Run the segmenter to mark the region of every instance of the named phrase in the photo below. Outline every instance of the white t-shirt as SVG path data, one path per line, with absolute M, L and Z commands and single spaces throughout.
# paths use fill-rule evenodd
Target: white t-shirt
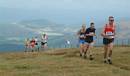
M 47 35 L 43 36 L 42 37 L 42 42 L 47 42 L 47 38 L 48 39 Z

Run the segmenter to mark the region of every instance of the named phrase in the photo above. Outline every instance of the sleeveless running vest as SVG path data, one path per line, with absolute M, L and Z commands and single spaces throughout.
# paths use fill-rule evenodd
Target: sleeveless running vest
M 115 27 L 114 26 L 112 27 L 107 24 L 106 24 L 104 32 L 106 36 L 108 36 L 110 38 L 114 38 Z
M 84 39 L 85 35 L 85 31 L 83 34 L 83 31 L 82 33 L 80 29 L 80 34 L 79 38 L 82 39 Z

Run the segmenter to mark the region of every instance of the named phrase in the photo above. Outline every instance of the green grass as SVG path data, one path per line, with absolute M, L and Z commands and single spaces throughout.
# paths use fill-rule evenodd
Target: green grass
M 95 54 L 95 58 L 92 62 L 88 59 L 79 58 L 78 49 L 57 49 L 44 52 L 42 52 L 36 53 L 38 52 L 30 53 L 1 53 L 0 56 L 0 76 L 130 76 L 130 47 L 118 47 L 114 48 L 113 57 L 113 63 L 112 65 L 106 64 L 103 63 L 103 48 L 99 47 L 93 49 Z

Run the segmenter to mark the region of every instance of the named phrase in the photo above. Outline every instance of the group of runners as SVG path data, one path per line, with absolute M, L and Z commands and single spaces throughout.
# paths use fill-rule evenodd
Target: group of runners
M 25 38 L 25 52 L 32 51 L 32 52 L 35 51 L 39 51 L 41 47 L 42 51 L 43 49 L 47 49 L 47 41 L 48 37 L 47 34 L 43 33 L 45 34 L 42 34 L 40 39 L 37 37 L 34 38 L 34 37 L 31 39 L 27 38 L 26 40 Z
M 84 23 L 81 28 L 78 32 L 77 34 L 79 39 L 80 49 L 80 56 L 85 58 L 85 60 L 88 56 L 90 60 L 93 60 L 94 58 L 93 54 L 94 56 L 92 49 L 93 51 L 93 47 L 97 37 L 95 31 L 96 31 L 95 27 L 94 22 L 91 22 L 90 25 L 90 27 L 86 28 L 86 26 Z M 112 60 L 111 60 L 113 45 L 115 34 L 115 27 L 116 29 L 114 22 L 114 18 L 113 16 L 109 16 L 108 20 L 110 21 L 106 24 L 105 25 L 102 30 L 101 35 L 103 37 L 104 51 L 104 63 L 107 63 L 112 64 Z M 36 37 L 31 39 L 31 41 L 28 37 L 25 41 L 25 52 L 27 52 L 30 48 L 32 52 L 35 51 L 39 51 L 40 47 L 43 48 L 47 48 L 47 41 L 48 37 L 45 33 L 43 34 L 42 35 L 40 40 Z M 69 42 L 68 42 L 69 44 L 71 43 Z
M 95 30 L 96 30 L 94 26 L 94 22 L 91 22 L 90 25 L 89 29 L 88 27 L 87 29 L 85 24 L 83 24 L 81 29 L 79 30 L 77 34 L 79 38 L 80 50 L 80 56 L 85 58 L 89 57 L 90 60 L 93 60 L 94 58 L 92 49 L 94 45 L 96 36 Z M 113 45 L 115 34 L 115 27 L 116 29 L 114 22 L 114 18 L 113 16 L 109 16 L 108 20 L 110 21 L 106 24 L 105 25 L 102 30 L 101 35 L 103 37 L 104 51 L 104 63 L 107 63 L 112 64 L 112 58 L 111 60 L 112 53 Z

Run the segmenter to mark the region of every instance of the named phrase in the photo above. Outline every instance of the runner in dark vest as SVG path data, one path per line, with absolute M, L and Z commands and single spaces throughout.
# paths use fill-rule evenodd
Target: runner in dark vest
M 86 44 L 85 48 L 86 46 L 85 50 L 86 48 L 84 58 L 88 57 L 86 55 L 86 53 L 89 54 L 90 60 L 93 60 L 93 55 L 92 50 L 94 43 L 95 39 L 94 41 L 94 36 L 97 36 L 95 34 L 95 30 L 96 30 L 94 26 L 94 25 L 93 21 L 91 24 L 90 22 L 90 27 L 86 29 L 86 34 L 85 32 L 86 36 L 85 40 Z

